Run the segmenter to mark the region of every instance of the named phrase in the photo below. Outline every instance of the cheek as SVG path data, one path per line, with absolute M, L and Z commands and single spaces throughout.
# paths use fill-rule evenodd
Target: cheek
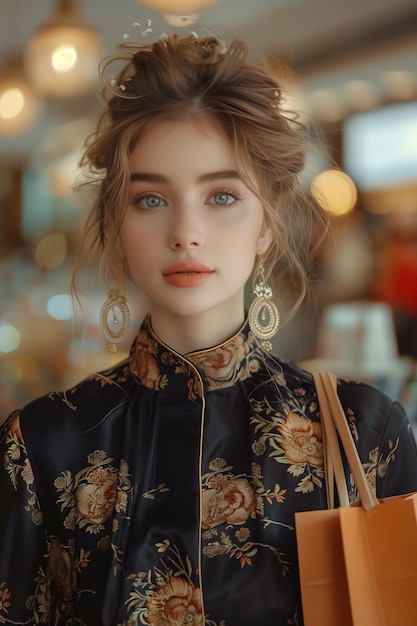
M 247 255 L 251 256 L 264 251 L 268 246 L 270 242 L 270 236 L 269 231 L 263 223 L 263 221 L 259 220 L 249 225 L 244 229 L 235 231 L 234 241 L 237 246 L 240 245 L 243 252 L 246 251 Z
M 131 224 L 130 222 L 126 221 L 122 226 L 120 233 L 120 242 L 127 258 L 131 258 L 132 259 L 139 255 L 147 248 L 152 250 L 152 234 L 144 232 L 143 229 L 138 228 L 136 224 Z
M 150 260 L 149 255 L 149 242 L 142 241 L 138 238 L 134 237 L 130 234 L 125 234 L 121 239 L 121 243 L 128 268 L 128 274 L 135 284 L 141 281 L 141 277 L 147 274 Z

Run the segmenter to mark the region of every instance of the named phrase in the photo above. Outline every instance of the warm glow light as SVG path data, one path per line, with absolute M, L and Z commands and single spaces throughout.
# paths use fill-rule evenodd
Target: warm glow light
M 342 90 L 349 103 L 356 108 L 362 110 L 370 109 L 376 106 L 379 101 L 373 85 L 369 81 L 359 80 L 352 80 L 342 84 Z
M 21 90 L 17 88 L 10 88 L 5 91 L 0 97 L 0 117 L 6 120 L 11 119 L 17 116 L 22 112 L 24 105 L 24 96 Z
M 180 15 L 164 14 L 164 18 L 167 23 L 177 28 L 181 28 L 189 26 L 195 23 L 199 16 L 198 14 L 186 15 Z
M 332 123 L 342 119 L 346 113 L 345 107 L 340 98 L 333 90 L 327 89 L 320 89 L 311 93 L 309 97 L 313 117 L 315 117 L 327 123 Z
M 56 48 L 52 53 L 52 65 L 55 71 L 60 72 L 65 72 L 69 71 L 73 68 L 77 61 L 77 53 L 75 48 L 71 45 L 64 45 Z
M 137 0 L 139 4 L 147 6 L 155 10 L 172 15 L 190 15 L 207 6 L 215 3 L 219 0 Z
M 7 353 L 11 352 L 17 349 L 20 343 L 21 337 L 19 331 L 12 325 L 5 321 L 0 321 L 0 352 Z
M 356 204 L 357 194 L 356 188 L 352 180 L 342 171 L 335 169 L 330 169 L 316 175 L 312 182 L 312 192 L 316 200 L 324 209 L 337 216 L 343 215 L 350 212 Z
M 413 73 L 409 71 L 402 71 L 399 70 L 395 71 L 388 71 L 383 73 L 380 78 L 383 85 L 388 95 L 397 99 L 406 99 L 411 98 L 417 94 L 417 76 Z
M 10 73 L 0 78 L 0 135 L 17 135 L 27 130 L 35 121 L 39 113 L 39 103 L 24 80 L 18 72 L 14 74 Z
M 63 24 L 50 24 L 38 30 L 29 43 L 25 51 L 25 64 L 29 80 L 35 92 L 41 96 L 64 97 L 82 96 L 95 88 L 98 75 L 97 70 L 98 59 L 101 49 L 101 42 L 95 31 L 83 25 Z

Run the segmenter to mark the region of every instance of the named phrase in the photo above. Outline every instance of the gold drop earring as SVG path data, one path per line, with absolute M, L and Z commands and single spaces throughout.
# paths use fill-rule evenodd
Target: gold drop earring
M 270 286 L 266 284 L 264 272 L 264 265 L 262 259 L 260 261 L 259 273 L 260 277 L 254 288 L 254 299 L 251 304 L 248 313 L 248 320 L 251 331 L 260 341 L 261 347 L 269 353 L 272 349 L 272 345 L 269 340 L 276 334 L 280 324 L 280 316 L 279 311 L 272 299 L 272 290 Z
M 125 287 L 125 263 L 123 260 L 120 272 L 119 286 L 110 290 L 108 298 L 103 305 L 100 312 L 100 327 L 103 334 L 108 343 L 107 349 L 110 353 L 114 353 L 118 350 L 116 344 L 126 337 L 130 327 L 130 312 L 127 303 L 127 295 Z

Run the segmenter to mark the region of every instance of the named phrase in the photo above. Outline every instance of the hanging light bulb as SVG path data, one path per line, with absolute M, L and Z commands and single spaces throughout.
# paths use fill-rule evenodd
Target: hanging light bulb
M 6 62 L 5 68 L 0 75 L 0 135 L 18 135 L 29 129 L 35 122 L 39 116 L 40 108 L 40 104 L 27 82 L 22 70 L 20 61 L 16 58 L 9 58 Z
M 84 95 L 92 90 L 97 79 L 97 59 L 101 49 L 101 41 L 96 31 L 82 22 L 75 9 L 74 0 L 59 0 L 57 13 L 34 33 L 25 50 L 25 65 L 29 79 L 36 93 L 48 97 L 73 97 Z
M 139 4 L 146 6 L 158 11 L 172 15 L 180 16 L 184 15 L 188 16 L 197 12 L 201 9 L 211 4 L 215 4 L 218 0 L 137 0 Z

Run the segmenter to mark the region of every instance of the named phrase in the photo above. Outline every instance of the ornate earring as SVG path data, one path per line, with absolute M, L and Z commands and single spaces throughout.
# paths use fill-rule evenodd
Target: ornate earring
M 105 338 L 108 342 L 108 352 L 115 353 L 117 349 L 116 344 L 126 337 L 130 327 L 130 312 L 127 303 L 127 296 L 124 284 L 125 271 L 123 262 L 120 274 L 120 287 L 111 289 L 109 292 L 108 298 L 103 305 L 100 312 L 100 324 L 101 330 Z
M 254 299 L 251 304 L 248 313 L 248 320 L 251 331 L 260 341 L 262 348 L 268 352 L 272 350 L 272 345 L 269 340 L 275 335 L 279 327 L 280 321 L 280 316 L 278 308 L 272 300 L 272 289 L 265 281 L 263 261 L 260 262 L 260 280 L 256 284 L 254 288 Z

